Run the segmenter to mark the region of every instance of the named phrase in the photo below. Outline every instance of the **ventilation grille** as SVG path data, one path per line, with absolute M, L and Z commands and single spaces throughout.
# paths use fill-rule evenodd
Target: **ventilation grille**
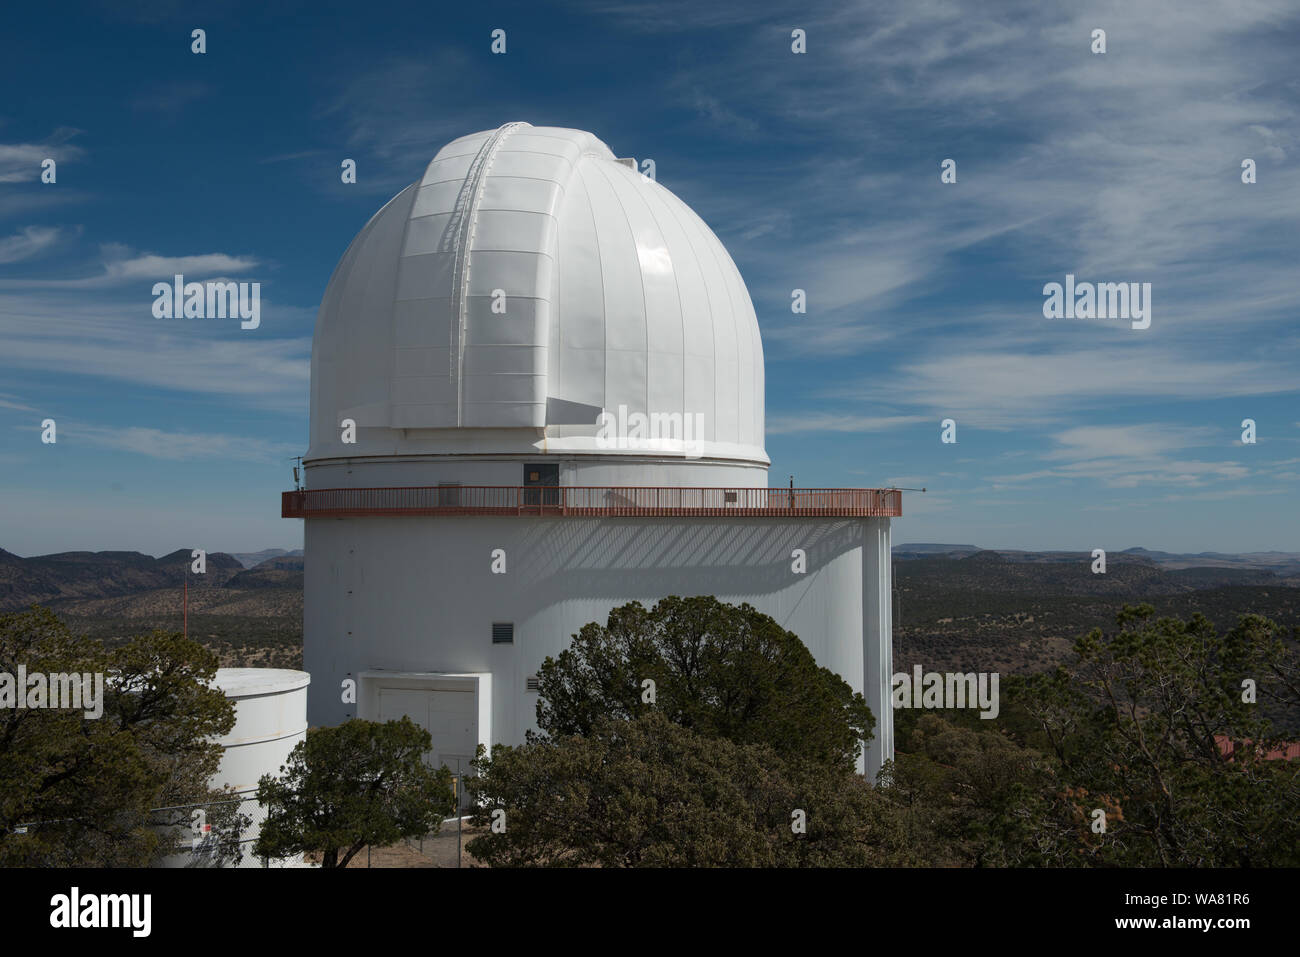
M 513 643 L 514 637 L 514 627 L 513 623 L 505 622 L 494 622 L 492 625 L 492 640 L 494 644 L 503 643 Z
M 538 675 L 531 675 L 526 678 L 526 690 L 530 692 L 535 692 L 539 691 L 540 685 L 540 680 Z

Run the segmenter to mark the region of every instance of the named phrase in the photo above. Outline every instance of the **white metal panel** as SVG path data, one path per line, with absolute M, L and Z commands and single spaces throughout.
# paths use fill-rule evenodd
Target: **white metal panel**
M 714 350 L 713 321 L 700 263 L 685 231 L 678 220 L 680 215 L 668 202 L 663 191 L 649 190 L 643 194 L 668 247 L 673 266 L 674 279 L 678 290 L 682 327 L 683 411 L 703 416 L 705 439 L 717 440 L 714 389 Z
M 480 205 L 480 210 L 519 210 L 554 215 L 565 190 L 559 183 L 541 179 L 500 175 L 495 166 L 485 185 Z
M 553 267 L 553 260 L 550 256 L 528 251 L 473 250 L 470 255 L 468 294 L 472 296 L 492 296 L 495 289 L 503 289 L 507 297 L 543 298 L 549 292 L 550 272 Z
M 402 257 L 411 257 L 426 254 L 434 254 L 447 247 L 449 241 L 448 226 L 451 220 L 451 212 L 414 217 L 408 222 Z
M 402 257 L 397 279 L 396 300 L 445 299 L 450 296 L 452 289 L 452 279 L 455 266 L 455 256 L 449 252 L 436 252 L 427 254 Z
M 466 304 L 472 344 L 528 345 L 533 347 L 538 343 L 542 324 L 549 325 L 553 305 L 547 299 L 517 296 L 505 300 L 505 314 L 493 312 L 494 297 L 489 296 L 470 296 Z
M 533 252 L 549 256 L 555 245 L 556 222 L 550 215 L 531 211 L 509 210 L 480 210 L 475 224 L 474 247 L 476 252 L 487 250 Z
M 604 314 L 607 349 L 644 352 L 646 345 L 646 320 L 641 271 L 632 232 L 622 208 L 607 179 L 591 164 L 584 164 L 579 171 L 590 197 L 597 238 L 604 298 Z M 644 394 L 634 407 L 644 409 Z M 607 377 L 607 393 L 614 383 Z M 611 394 L 610 401 L 615 403 L 615 397 Z
M 606 355 L 603 406 L 612 412 L 625 405 L 629 411 L 645 412 L 647 398 L 647 353 L 645 304 L 638 258 L 632 233 L 612 188 L 603 175 L 588 164 L 583 164 L 578 171 L 590 197 L 597 238 L 603 289 L 603 303 Z
M 394 306 L 394 344 L 398 347 L 426 347 L 437 346 L 444 349 L 448 348 L 451 299 L 416 299 L 397 301 Z
M 714 350 L 713 377 L 715 402 L 714 411 L 715 421 L 714 438 L 719 441 L 738 441 L 739 424 L 738 355 L 737 329 L 725 280 L 713 247 L 714 239 L 711 232 L 678 198 L 669 194 L 668 200 L 679 212 L 679 220 L 686 231 L 703 276 L 715 345 Z
M 497 176 L 520 176 L 558 182 L 565 182 L 572 167 L 566 157 L 504 149 L 497 156 L 493 164 L 493 174 Z
M 547 155 L 564 157 L 572 164 L 577 162 L 583 151 L 579 138 L 573 136 L 573 131 L 554 128 L 545 132 L 530 126 L 527 132 L 518 132 L 512 136 L 506 148 L 512 151 L 532 152 Z
M 423 379 L 435 378 L 445 373 L 449 360 L 449 350 L 445 347 L 438 348 L 407 348 L 394 350 L 394 378 L 415 377 Z
M 419 187 L 411 215 L 415 217 L 452 212 L 463 185 L 462 180 L 449 180 Z
M 429 165 L 420 183 L 425 186 L 444 182 L 463 182 L 467 175 L 478 148 L 476 147 L 473 151 L 462 154 L 435 158 Z
M 604 405 L 604 363 L 599 364 L 600 375 L 595 381 L 589 377 L 592 367 L 587 361 L 577 370 L 566 368 L 565 357 L 569 350 L 605 350 L 606 332 L 604 306 L 604 279 L 601 266 L 600 250 L 589 197 L 582 181 L 576 176 L 567 189 L 560 219 L 558 263 L 561 308 L 555 320 L 559 327 L 559 379 L 550 393 L 562 398 L 599 405 Z
M 673 262 L 665 239 L 647 205 L 647 195 L 659 188 L 654 182 L 618 164 L 591 164 L 601 171 L 612 187 L 633 236 L 642 283 L 646 324 L 646 366 L 647 388 L 645 411 L 649 413 L 683 413 L 683 335 L 680 302 Z
M 752 353 L 754 369 L 753 392 L 750 413 L 750 433 L 751 439 L 747 444 L 761 448 L 765 440 L 765 358 L 759 326 L 751 298 L 742 280 L 742 289 L 747 306 L 746 315 L 750 319 L 747 323 L 752 343 Z
M 412 375 L 392 378 L 392 392 L 395 411 L 401 411 L 402 407 L 422 405 L 434 405 L 443 406 L 454 411 L 455 399 L 452 384 L 448 377 L 435 375 L 419 376 Z M 414 416 L 406 427 L 416 427 L 427 419 L 421 418 L 413 408 L 405 412 Z
M 688 353 L 683 356 L 684 378 L 684 405 L 686 411 L 703 416 L 703 435 L 705 439 L 716 442 L 718 438 L 715 410 L 714 375 L 714 363 L 711 355 L 700 355 Z
M 748 444 L 762 443 L 762 435 L 754 435 L 752 410 L 756 386 L 756 375 L 761 377 L 762 352 L 755 356 L 754 339 L 749 327 L 757 322 L 747 321 L 745 310 L 752 310 L 740 273 L 724 247 L 710 229 L 709 237 L 727 289 L 729 306 L 736 332 L 737 410 L 735 440 Z

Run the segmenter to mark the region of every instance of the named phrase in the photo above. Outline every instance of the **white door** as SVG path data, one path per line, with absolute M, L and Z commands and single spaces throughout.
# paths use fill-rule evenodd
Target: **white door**
M 435 765 L 446 764 L 455 772 L 459 760 L 464 770 L 468 770 L 468 763 L 475 751 L 477 740 L 476 730 L 477 714 L 476 695 L 471 691 L 448 691 L 439 690 L 430 692 L 430 720 L 429 729 L 433 739 L 432 750 L 435 756 Z
M 396 720 L 406 716 L 431 734 L 432 744 L 426 759 L 435 767 L 445 764 L 455 773 L 467 773 L 477 745 L 477 709 L 476 694 L 469 690 L 417 690 L 384 688 L 379 690 L 379 721 Z
M 408 717 L 419 727 L 428 730 L 429 724 L 429 711 L 428 692 L 423 690 L 387 689 L 379 689 L 379 719 L 380 723 Z

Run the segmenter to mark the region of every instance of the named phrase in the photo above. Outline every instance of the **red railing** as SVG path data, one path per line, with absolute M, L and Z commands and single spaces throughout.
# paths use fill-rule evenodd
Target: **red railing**
M 416 487 L 316 489 L 282 492 L 282 518 L 424 515 L 504 515 L 786 517 L 898 517 L 902 514 L 900 489 L 779 489 L 674 487 L 571 487 L 425 486 Z

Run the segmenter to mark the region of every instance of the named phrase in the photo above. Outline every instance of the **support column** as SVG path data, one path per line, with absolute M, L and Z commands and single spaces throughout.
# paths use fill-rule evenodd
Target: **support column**
M 863 616 L 863 694 L 876 720 L 873 740 L 867 745 L 865 757 L 865 775 L 874 784 L 883 764 L 894 757 L 892 686 L 892 562 L 890 520 L 886 518 L 866 519 L 863 524 L 862 598 Z

